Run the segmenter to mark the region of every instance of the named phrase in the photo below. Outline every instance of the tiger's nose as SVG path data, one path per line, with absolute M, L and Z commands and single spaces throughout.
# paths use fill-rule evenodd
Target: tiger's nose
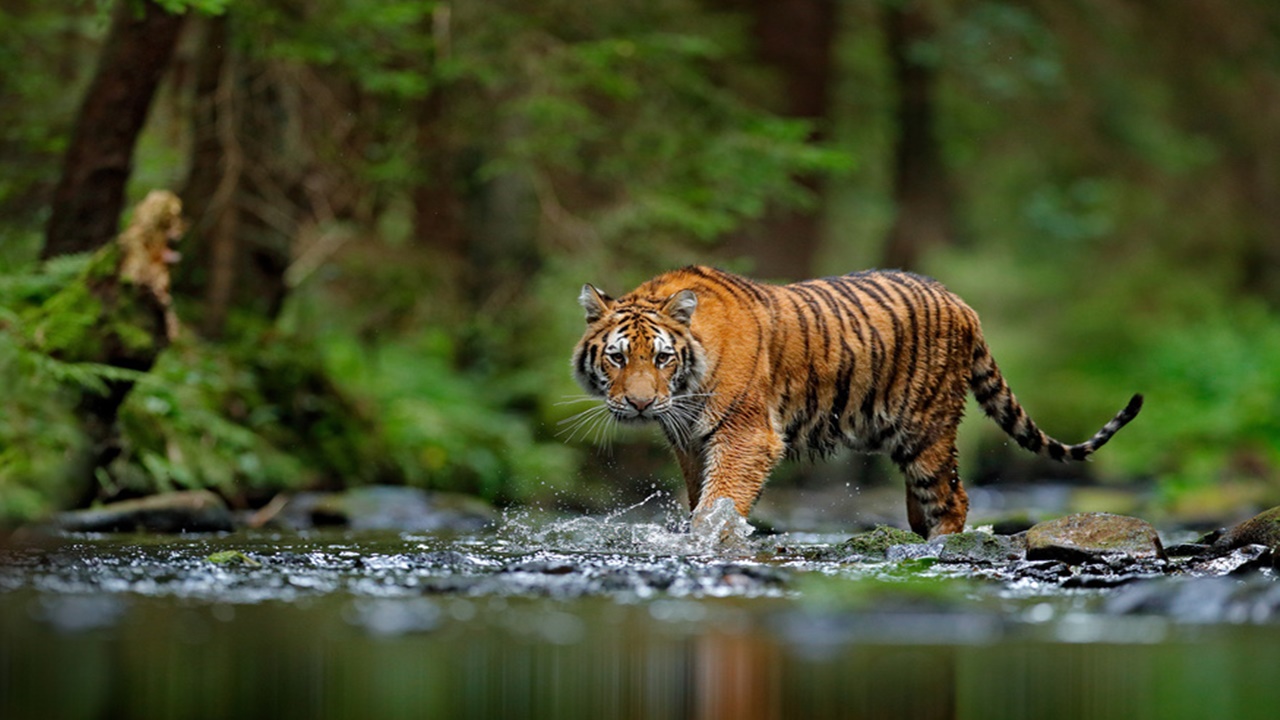
M 642 412 L 654 403 L 654 398 L 637 398 L 629 396 L 626 399 L 629 404 L 635 408 L 638 412 Z

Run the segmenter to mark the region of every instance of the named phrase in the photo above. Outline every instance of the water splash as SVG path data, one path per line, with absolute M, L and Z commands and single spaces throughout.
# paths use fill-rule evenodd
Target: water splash
M 692 534 L 697 543 L 708 548 L 718 548 L 727 550 L 746 549 L 747 539 L 756 529 L 737 510 L 731 499 L 723 497 L 713 502 L 710 507 L 700 507 L 695 513 L 692 520 Z
M 754 529 L 736 511 L 730 501 L 726 507 L 719 503 L 709 508 L 704 521 L 696 532 L 690 532 L 688 515 L 676 498 L 664 491 L 657 490 L 636 503 L 601 516 L 583 516 L 558 520 L 541 517 L 534 511 L 523 509 L 506 512 L 496 534 L 506 543 L 517 548 L 575 552 L 598 552 L 637 555 L 674 555 L 681 556 L 740 551 L 746 548 L 746 538 Z M 654 519 L 647 521 L 634 521 L 627 516 L 646 508 Z

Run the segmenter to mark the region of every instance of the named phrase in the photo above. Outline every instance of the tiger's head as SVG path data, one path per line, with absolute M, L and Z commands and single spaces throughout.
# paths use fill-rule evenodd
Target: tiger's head
M 615 300 L 588 284 L 583 286 L 578 300 L 586 312 L 587 330 L 573 353 L 573 369 L 576 381 L 589 393 L 602 398 L 614 417 L 622 422 L 657 420 L 670 430 L 676 422 L 687 425 L 699 400 L 706 363 L 704 351 L 690 327 L 698 302 L 696 294 L 687 288 L 664 298 L 631 295 Z

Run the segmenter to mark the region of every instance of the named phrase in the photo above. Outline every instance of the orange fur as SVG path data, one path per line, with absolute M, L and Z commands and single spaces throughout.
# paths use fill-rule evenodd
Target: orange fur
M 957 473 L 955 439 L 967 392 L 973 391 L 986 412 L 1025 448 L 1061 460 L 1083 460 L 1139 412 L 1141 395 L 1087 442 L 1069 447 L 1041 433 L 1015 399 L 989 354 L 975 311 L 935 281 L 907 273 L 879 270 L 776 287 L 710 268 L 690 267 L 660 275 L 616 301 L 587 284 L 580 297 L 589 325 L 572 358 L 575 376 L 587 391 L 602 397 L 615 417 L 624 422 L 658 421 L 674 448 L 696 516 L 719 498 L 729 498 L 746 517 L 774 466 L 788 453 L 829 454 L 841 446 L 888 454 L 907 476 L 907 517 L 913 530 L 926 537 L 963 530 L 969 501 Z

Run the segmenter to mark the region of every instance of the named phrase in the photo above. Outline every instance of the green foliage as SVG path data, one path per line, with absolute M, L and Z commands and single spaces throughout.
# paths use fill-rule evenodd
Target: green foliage
M 0 519 L 30 519 L 38 517 L 68 501 L 74 491 L 66 472 L 65 458 L 76 451 L 82 442 L 68 403 L 62 402 L 59 384 L 48 371 L 54 366 L 63 371 L 74 367 L 50 361 L 40 368 L 40 356 L 33 353 L 24 345 L 8 320 L 0 319 L 0 385 L 6 388 L 3 410 L 0 414 Z M 100 385 L 101 379 L 90 371 L 61 373 L 75 376 L 70 382 L 91 387 Z
M 325 0 L 304 5 L 302 18 L 279 7 L 257 6 L 243 9 L 254 34 L 263 40 L 252 49 L 276 60 L 324 68 L 375 101 L 358 110 L 373 139 L 356 159 L 336 147 L 320 152 L 344 159 L 362 179 L 392 195 L 428 178 L 411 161 L 414 137 L 428 96 L 444 108 L 432 129 L 444 145 L 431 151 L 464 155 L 476 168 L 472 182 L 483 183 L 501 175 L 516 175 L 532 181 L 545 212 L 571 213 L 588 225 L 597 239 L 622 243 L 657 236 L 712 239 L 765 212 L 766 206 L 812 204 L 809 191 L 793 179 L 798 175 L 848 170 L 850 154 L 811 143 L 812 122 L 777 117 L 743 90 L 754 81 L 742 29 L 734 17 L 710 12 L 690 0 L 608 3 L 590 8 L 565 0 L 536 4 L 502 2 L 380 3 L 375 11 L 353 0 Z
M 357 323 L 331 322 L 367 308 L 330 306 L 310 289 L 293 303 L 293 323 L 317 334 L 317 348 L 329 373 L 343 382 L 373 407 L 394 471 L 412 484 L 475 493 L 494 500 L 528 500 L 571 485 L 576 457 L 563 443 L 536 432 L 528 404 L 547 383 L 543 374 L 524 375 L 502 368 L 460 370 L 457 335 L 415 324 L 409 333 L 381 333 L 376 340 L 362 339 L 348 330 Z
M 87 3 L 53 4 L 34 2 L 15 2 L 0 7 L 0 152 L 5 169 L 0 175 L 0 275 L 23 265 L 39 250 L 47 209 L 43 200 L 56 181 L 71 122 L 83 88 L 93 70 L 94 43 L 105 29 L 94 21 L 94 11 Z
M 1243 300 L 1228 304 L 1210 296 L 1195 312 L 1175 322 L 1165 321 L 1160 328 L 1137 328 L 1137 353 L 1125 370 L 1150 388 L 1145 426 L 1135 429 L 1133 441 L 1116 455 L 1130 472 L 1157 472 L 1170 499 L 1185 491 L 1202 489 L 1232 480 L 1270 482 L 1272 494 L 1280 491 L 1276 473 L 1280 466 L 1280 356 L 1280 316 L 1255 301 Z
M 150 375 L 150 381 L 136 387 L 120 410 L 119 422 L 125 450 L 111 468 L 112 489 L 143 492 L 210 487 L 232 496 L 244 489 L 266 491 L 298 487 L 316 479 L 322 469 L 306 462 L 308 448 L 298 435 L 276 425 L 279 408 L 263 398 L 249 358 L 238 355 L 234 350 L 210 345 L 188 338 L 171 347 L 160 359 Z

